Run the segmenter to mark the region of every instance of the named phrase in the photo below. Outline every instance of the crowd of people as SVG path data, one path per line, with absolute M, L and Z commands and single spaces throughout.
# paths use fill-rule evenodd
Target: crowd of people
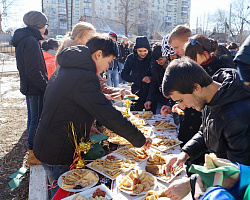
M 172 173 L 175 167 L 186 163 L 188 167 L 192 164 L 198 164 L 203 165 L 205 153 L 214 152 L 217 156 L 238 164 L 233 165 L 248 173 L 250 162 L 250 58 L 250 35 L 239 48 L 234 42 L 226 47 L 218 44 L 216 40 L 207 37 L 203 35 L 193 35 L 189 27 L 182 25 L 175 27 L 170 34 L 165 36 L 160 43 L 150 44 L 148 38 L 144 36 L 137 36 L 135 43 L 130 43 L 127 37 L 123 37 L 120 44 L 117 34 L 111 30 L 108 36 L 97 34 L 94 26 L 87 22 L 79 22 L 60 40 L 50 38 L 46 40 L 48 20 L 44 13 L 37 11 L 30 11 L 24 15 L 23 20 L 26 26 L 15 31 L 12 40 L 12 44 L 16 49 L 16 56 L 17 66 L 20 76 L 20 92 L 26 96 L 28 114 L 27 121 L 28 148 L 29 152 L 28 163 L 32 165 L 42 164 L 46 172 L 50 184 L 66 171 L 73 162 L 74 148 L 69 137 L 69 122 L 73 123 L 76 132 L 88 138 L 93 134 L 101 134 L 92 124 L 96 120 L 127 140 L 136 147 L 150 148 L 152 140 L 147 138 L 118 111 L 113 107 L 111 99 L 122 100 L 126 94 L 135 94 L 140 98 L 131 105 L 131 110 L 139 111 L 150 110 L 154 113 L 165 115 L 173 113 L 175 123 L 179 126 L 178 137 L 183 142 L 182 151 L 179 155 L 172 156 L 168 161 L 166 167 L 166 173 Z M 231 184 L 225 184 L 226 180 L 213 183 L 221 188 L 207 188 L 207 196 L 201 178 L 194 173 L 190 176 L 173 182 L 164 193 L 171 199 L 182 199 L 191 191 L 195 199 L 212 199 L 216 195 L 227 195 L 229 199 L 243 199 L 245 191 L 249 183 L 245 181 L 244 190 L 240 182 L 239 174 Z M 131 91 L 120 88 L 119 84 L 131 83 Z M 216 166 L 227 165 L 219 159 L 214 161 Z M 59 187 L 51 189 L 52 198 Z M 184 111 L 184 115 L 177 114 L 180 109 Z M 220 173 L 216 175 L 223 180 Z

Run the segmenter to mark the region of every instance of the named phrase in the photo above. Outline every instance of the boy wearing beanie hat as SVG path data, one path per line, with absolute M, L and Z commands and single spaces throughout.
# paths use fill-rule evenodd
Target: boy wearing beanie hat
M 13 46 L 15 47 L 17 68 L 19 72 L 20 78 L 20 92 L 26 96 L 26 100 L 28 113 L 27 126 L 28 144 L 29 156 L 27 161 L 30 165 L 41 164 L 39 160 L 37 160 L 33 153 L 33 139 L 38 123 L 42 109 L 43 105 L 43 98 L 46 87 L 48 81 L 46 68 L 44 59 L 39 41 L 43 39 L 42 35 L 44 34 L 46 28 L 47 18 L 42 12 L 36 11 L 30 11 L 24 15 L 23 20 L 27 27 L 18 29 L 15 32 L 11 41 Z
M 140 36 L 136 38 L 136 42 L 134 48 L 134 53 L 130 54 L 127 58 L 124 65 L 124 68 L 121 74 L 122 79 L 128 82 L 132 82 L 131 90 L 133 94 L 136 94 L 140 98 L 131 106 L 131 110 L 140 111 L 144 110 L 144 104 L 146 101 L 149 90 L 149 88 L 151 81 L 150 65 L 151 59 L 151 53 L 148 53 L 151 51 L 149 43 L 147 37 L 143 36 Z M 155 112 L 156 108 L 156 105 L 154 101 L 150 109 L 154 112 Z

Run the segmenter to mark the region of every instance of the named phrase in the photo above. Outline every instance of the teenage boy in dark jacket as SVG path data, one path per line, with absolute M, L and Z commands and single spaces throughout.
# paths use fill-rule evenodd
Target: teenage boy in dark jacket
M 136 43 L 134 47 L 134 53 L 130 54 L 127 58 L 125 62 L 124 68 L 121 74 L 122 79 L 128 82 L 132 82 L 131 90 L 133 94 L 136 94 L 140 98 L 131 106 L 131 110 L 140 111 L 144 110 L 144 103 L 146 102 L 147 94 L 148 96 L 149 87 L 151 80 L 150 70 L 151 54 L 151 50 L 147 37 L 142 36 L 138 36 L 136 39 Z M 156 106 L 151 106 L 151 110 L 155 112 L 156 108 Z
M 147 140 L 140 131 L 118 111 L 114 108 L 108 99 L 100 92 L 100 83 L 97 75 L 103 72 L 108 68 L 109 64 L 117 54 L 117 49 L 116 45 L 111 38 L 105 38 L 96 36 L 88 41 L 86 46 L 74 46 L 63 50 L 58 56 L 58 62 L 60 66 L 54 73 L 50 79 L 45 93 L 44 102 L 44 107 L 34 140 L 34 152 L 36 156 L 41 162 L 47 173 L 50 183 L 57 179 L 61 174 L 65 172 L 72 163 L 75 149 L 69 137 L 70 132 L 69 123 L 73 122 L 74 127 L 79 139 L 85 135 L 88 140 L 91 126 L 95 118 L 101 123 L 119 135 L 125 138 L 129 141 L 136 147 L 148 147 L 149 138 Z M 52 197 L 58 188 L 52 191 Z
M 15 32 L 12 39 L 12 44 L 15 48 L 17 68 L 19 72 L 20 78 L 20 92 L 26 96 L 27 109 L 28 111 L 27 128 L 28 142 L 29 156 L 27 161 L 31 165 L 37 164 L 41 164 L 39 160 L 36 159 L 33 153 L 33 138 L 38 124 L 42 109 L 43 105 L 43 97 L 46 87 L 48 79 L 46 67 L 41 48 L 39 40 L 44 40 L 42 36 L 46 29 L 47 17 L 43 13 L 36 11 L 30 11 L 24 15 L 23 20 L 27 27 L 18 29 Z
M 248 86 L 244 85 L 235 69 L 220 69 L 212 78 L 207 74 L 203 68 L 189 58 L 185 57 L 180 60 L 172 61 L 166 71 L 163 82 L 163 91 L 164 95 L 169 95 L 173 100 L 177 102 L 182 109 L 186 107 L 192 107 L 198 111 L 202 111 L 202 124 L 199 132 L 188 142 L 182 148 L 182 152 L 178 155 L 172 157 L 168 160 L 166 168 L 166 173 L 172 171 L 174 166 L 180 166 L 188 159 L 194 159 L 203 153 L 207 151 L 215 153 L 217 157 L 229 159 L 231 161 L 250 166 L 250 90 Z M 166 191 L 167 196 L 181 199 L 190 192 L 190 185 L 189 178 L 185 178 L 177 182 L 173 182 Z
M 170 98 L 167 98 L 163 96 L 162 91 L 162 87 L 161 87 L 164 74 L 165 70 L 167 67 L 169 63 L 169 61 L 167 57 L 162 57 L 161 45 L 160 43 L 154 45 L 151 56 L 152 54 L 151 66 L 150 71 L 152 75 L 151 77 L 151 81 L 148 94 L 146 103 L 144 105 L 147 110 L 151 108 L 151 106 L 152 102 L 156 102 L 157 106 L 156 114 L 159 114 L 162 106 L 164 105 L 169 106 L 169 109 L 171 113 L 171 108 L 174 102 L 172 102 Z

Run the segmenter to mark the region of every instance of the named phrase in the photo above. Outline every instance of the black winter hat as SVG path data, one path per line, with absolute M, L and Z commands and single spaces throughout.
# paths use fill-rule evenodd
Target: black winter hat
M 136 40 L 135 44 L 134 49 L 141 48 L 147 48 L 150 52 L 151 50 L 150 45 L 148 40 L 146 36 L 138 36 L 136 39 Z
M 23 18 L 23 22 L 28 26 L 29 26 L 39 29 L 43 28 L 46 24 L 48 20 L 47 19 L 46 15 L 44 13 L 37 11 L 29 11 L 29 12 L 25 14 Z

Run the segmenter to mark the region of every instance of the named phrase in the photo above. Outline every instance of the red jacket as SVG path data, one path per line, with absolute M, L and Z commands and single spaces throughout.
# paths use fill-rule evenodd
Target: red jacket
M 49 80 L 51 76 L 52 75 L 56 68 L 55 61 L 55 56 L 47 52 L 43 51 L 43 54 L 46 65 L 48 77 Z

